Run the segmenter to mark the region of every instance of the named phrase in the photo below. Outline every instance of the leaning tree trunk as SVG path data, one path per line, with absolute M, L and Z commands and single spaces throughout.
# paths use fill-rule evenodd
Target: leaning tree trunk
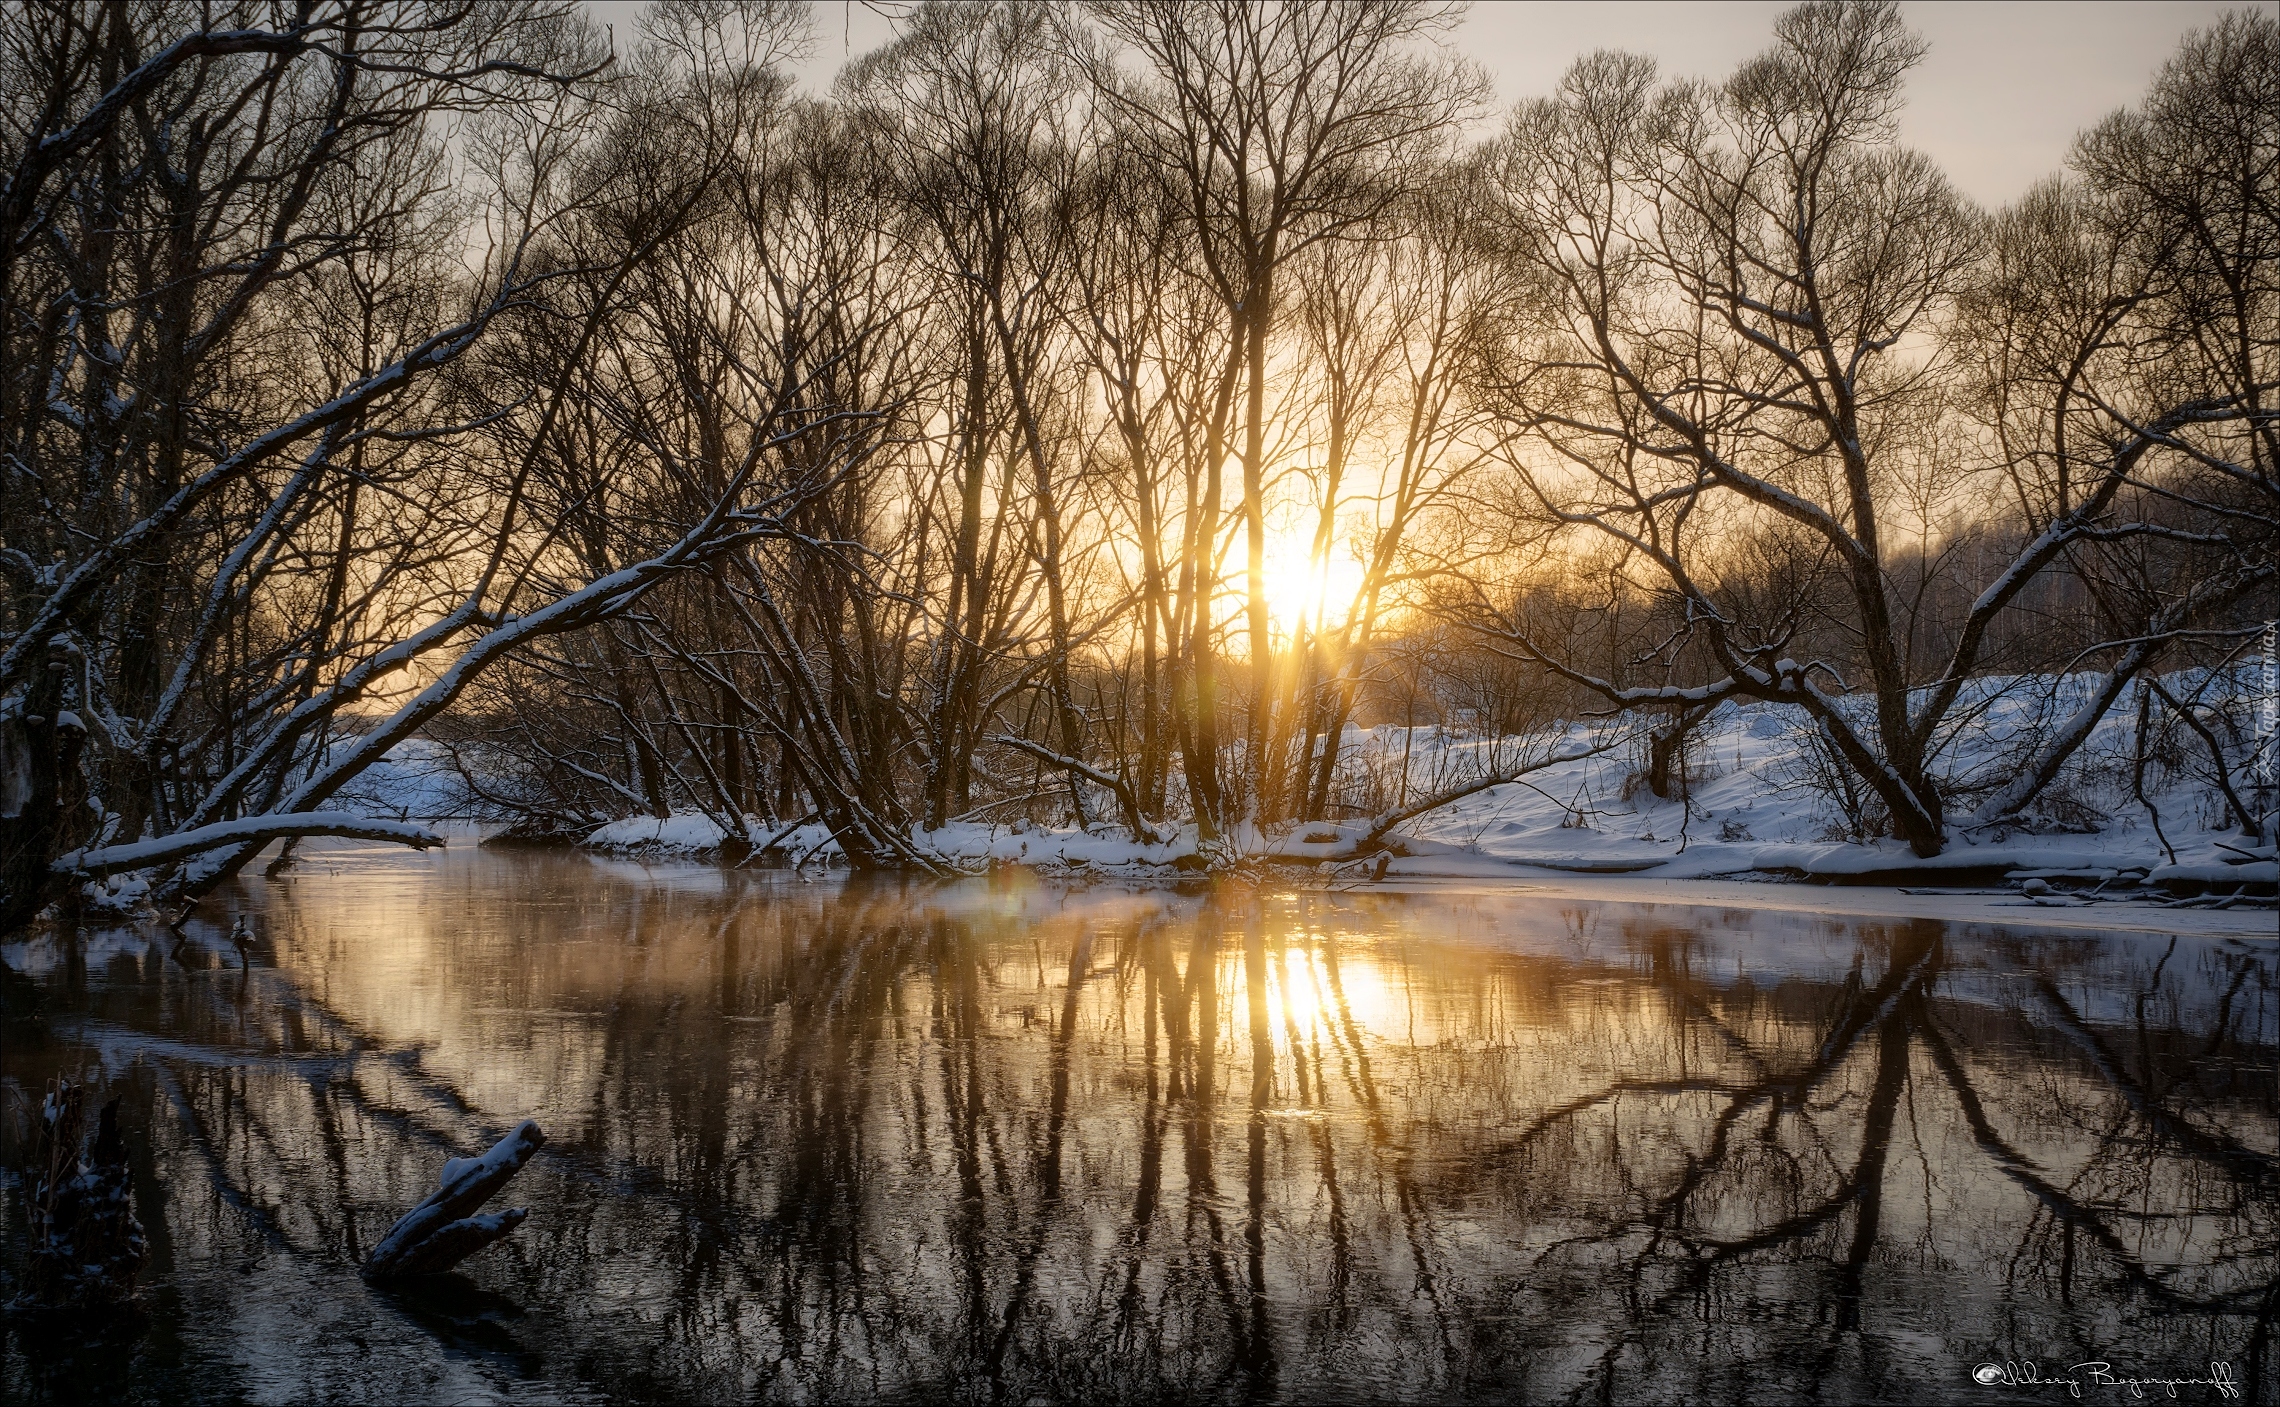
M 1685 757 L 1687 739 L 1710 711 L 1708 705 L 1678 709 L 1650 731 L 1648 740 L 1649 750 L 1646 781 L 1648 788 L 1655 796 L 1664 800 L 1678 799 L 1686 790 Z

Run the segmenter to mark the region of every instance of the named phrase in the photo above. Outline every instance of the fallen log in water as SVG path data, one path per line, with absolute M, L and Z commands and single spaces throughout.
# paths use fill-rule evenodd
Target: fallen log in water
M 508 1182 L 547 1140 L 534 1121 L 525 1120 L 478 1159 L 450 1158 L 441 1171 L 438 1189 L 402 1218 L 374 1248 L 363 1270 L 372 1279 L 393 1279 L 440 1272 L 507 1235 L 526 1218 L 526 1210 L 517 1208 L 491 1214 L 476 1214 L 478 1208 Z

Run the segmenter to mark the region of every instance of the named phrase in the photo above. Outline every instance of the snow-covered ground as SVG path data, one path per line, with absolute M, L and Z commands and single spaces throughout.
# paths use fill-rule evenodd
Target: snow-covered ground
M 1800 709 L 1786 705 L 1725 703 L 1709 717 L 1690 750 L 1687 797 L 1665 801 L 1637 785 L 1638 757 L 1621 750 L 1549 768 L 1518 783 L 1483 792 L 1422 818 L 1411 828 L 1414 838 L 1458 853 L 1551 871 L 1634 869 L 1670 879 L 1767 872 L 1829 879 L 1916 876 L 1935 884 L 1944 873 L 2007 870 L 2020 879 L 2088 880 L 2138 869 L 2154 878 L 2273 882 L 2280 867 L 2232 824 L 2215 789 L 2184 770 L 2149 769 L 2145 791 L 2161 817 L 2160 833 L 2132 793 L 2134 696 L 2124 695 L 2023 824 L 1970 828 L 1956 805 L 1946 853 L 1920 861 L 1900 841 L 1853 839 L 1841 800 L 1817 783 L 1810 726 Z M 2047 700 L 2033 681 L 1981 680 L 1964 703 L 1973 716 L 1943 760 L 1946 775 L 1967 784 L 2000 775 L 2004 761 L 2022 748 Z M 1396 747 L 1399 739 L 1371 738 L 1364 746 Z
M 1793 706 L 1726 702 L 1706 719 L 1689 747 L 1687 798 L 1660 799 L 1640 785 L 1643 743 L 1557 764 L 1422 816 L 1394 832 L 1392 857 L 1354 856 L 1366 819 L 1261 830 L 1244 825 L 1212 847 L 1200 847 L 1192 825 L 1166 843 L 1137 843 L 1117 824 L 1077 829 L 958 823 L 913 838 L 962 868 L 1014 865 L 1101 875 L 1260 862 L 1313 863 L 1337 879 L 1498 879 L 1633 875 L 1644 881 L 1804 878 L 1948 888 L 1977 883 L 2065 891 L 2013 897 L 2052 908 L 2081 904 L 2089 888 L 2280 882 L 2280 862 L 2234 827 L 2195 747 L 2147 771 L 2146 795 L 2160 814 L 2160 831 L 2131 788 L 2135 694 L 2126 692 L 2024 824 L 1954 829 L 1944 855 L 1920 861 L 1896 840 L 1857 838 L 1858 823 L 1817 762 L 1809 721 Z M 2073 706 L 2078 681 L 1976 680 L 1957 710 L 1961 722 L 1939 770 L 1967 799 L 1950 808 L 1961 819 L 1973 786 L 1991 786 L 2031 740 L 2035 730 Z M 1439 727 L 1348 729 L 1343 754 L 1351 768 L 1380 778 L 1375 804 L 1391 809 L 1479 771 L 1490 743 Z M 400 745 L 336 803 L 380 816 L 417 819 L 450 816 L 465 794 L 442 747 L 417 738 Z M 632 857 L 710 856 L 723 845 L 723 826 L 700 812 L 639 816 L 600 826 L 584 839 L 589 848 Z M 840 853 L 826 828 L 812 824 L 786 830 L 751 816 L 746 829 L 779 859 L 827 863 Z M 1562 736 L 1535 740 L 1539 753 L 1581 752 L 1600 733 L 1577 723 Z M 2251 710 L 2193 675 L 2167 677 L 2168 689 Z
M 936 830 L 915 829 L 914 837 L 938 853 L 962 865 L 979 868 L 992 862 L 1040 866 L 1117 868 L 1166 866 L 1198 851 L 1194 828 L 1186 828 L 1179 839 L 1163 844 L 1136 844 L 1121 826 L 1096 825 L 1091 832 L 1033 827 L 1023 824 L 992 826 L 960 821 Z M 662 819 L 638 815 L 593 830 L 582 843 L 607 852 L 635 855 L 699 855 L 716 851 L 727 837 L 719 822 L 701 813 L 681 811 Z M 761 817 L 746 817 L 748 831 L 762 842 L 776 837 L 771 853 L 787 859 L 830 860 L 841 853 L 827 826 L 810 823 L 785 831 Z
M 1397 854 L 1380 873 L 1371 857 L 1349 862 L 1366 822 L 1316 823 L 1265 833 L 1242 826 L 1207 857 L 1220 863 L 1254 860 L 1312 861 L 1347 876 L 1471 878 L 1632 874 L 1657 880 L 1798 877 L 1951 887 L 2003 878 L 2036 891 L 2185 880 L 2225 886 L 2280 880 L 2280 864 L 2231 825 L 2215 790 L 2185 767 L 2149 770 L 2146 795 L 2161 814 L 2161 833 L 2131 792 L 2134 696 L 2125 695 L 2024 824 L 1954 829 L 1946 854 L 1920 861 L 1898 841 L 1853 839 L 1844 801 L 1817 777 L 1809 723 L 1794 706 L 1726 703 L 1708 717 L 1690 748 L 1686 799 L 1660 799 L 1638 784 L 1640 749 L 1629 747 L 1559 764 L 1424 815 L 1396 832 Z M 1097 872 L 1163 866 L 1199 854 L 1192 826 L 1166 844 L 1136 844 L 1117 826 L 1095 826 L 1092 831 L 969 824 L 919 832 L 916 838 L 960 865 L 1014 864 Z M 2071 704 L 2029 680 L 1978 681 L 1962 706 L 1968 722 L 1942 761 L 1950 781 L 1986 785 L 2027 741 L 2036 722 Z M 1383 777 L 1409 770 L 1413 797 L 1462 778 L 1485 743 L 1439 728 L 1350 729 L 1344 744 L 1355 765 Z M 702 814 L 617 821 L 590 834 L 589 846 L 627 854 L 703 854 L 720 846 L 723 830 Z M 824 828 L 806 825 L 781 838 L 781 854 L 826 860 L 837 852 Z M 1579 724 L 1541 751 L 1579 752 L 1593 735 Z M 2021 901 L 2062 908 L 2085 901 L 2052 892 Z M 753 818 L 753 834 L 768 837 L 767 822 Z M 2198 681 L 2171 678 L 2173 693 Z M 1386 805 L 1406 801 L 1397 786 Z

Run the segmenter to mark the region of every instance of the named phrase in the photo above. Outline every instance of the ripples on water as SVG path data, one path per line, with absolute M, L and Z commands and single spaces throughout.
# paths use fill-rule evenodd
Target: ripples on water
M 52 1035 L 39 1047 L 11 1038 L 6 1085 L 33 1098 L 49 1073 L 98 1065 L 125 1098 L 152 1257 L 140 1337 L 98 1346 L 9 1333 L 0 1364 L 5 1397 L 300 1400 L 899 1398 L 1670 1401 L 2062 1401 L 2065 1389 L 1977 1388 L 1970 1370 L 1989 1359 L 2193 1378 L 2223 1360 L 2254 1400 L 2276 1400 L 2280 1195 L 2274 1068 L 2280 1017 L 2273 946 L 1536 898 L 1519 891 L 1352 894 L 800 883 L 777 876 L 456 849 L 435 860 L 334 846 L 288 878 L 219 896 L 260 925 L 248 972 L 211 921 L 183 948 L 150 926 L 0 949 L 43 993 Z M 418 1291 L 368 1290 L 352 1267 L 440 1168 L 531 1115 L 554 1141 L 501 1199 L 533 1210 L 512 1240 Z M 23 1184 L 8 1183 L 8 1270 L 22 1267 Z M 20 1108 L 0 1154 L 22 1161 Z

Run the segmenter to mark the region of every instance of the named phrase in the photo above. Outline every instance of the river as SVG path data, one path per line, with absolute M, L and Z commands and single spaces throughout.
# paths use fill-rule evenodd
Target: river
M 40 990 L 46 1038 L 11 1031 L 0 1161 L 22 1163 L 30 1102 L 54 1072 L 94 1073 L 122 1103 L 151 1253 L 139 1319 L 98 1339 L 10 1330 L 0 1360 L 7 1401 L 1462 1400 L 1617 1402 L 2059 1402 L 2071 1373 L 2088 1400 L 2135 1401 L 2107 1378 L 2226 1379 L 2250 1401 L 2279 1401 L 2280 972 L 2271 943 L 1577 897 L 1511 885 L 1364 890 L 856 881 L 459 846 L 428 856 L 328 841 L 285 876 L 219 893 L 177 941 L 156 924 L 43 933 L 0 950 Z M 527 1116 L 552 1140 L 499 1201 L 531 1209 L 514 1236 L 432 1284 L 376 1290 L 356 1276 L 358 1259 L 455 1156 L 476 1151 Z M 23 1267 L 24 1182 L 10 1177 L 6 1270 Z M 255 932 L 242 958 L 225 935 L 239 913 Z M 2228 1400 L 2189 1381 L 2180 1400 Z

